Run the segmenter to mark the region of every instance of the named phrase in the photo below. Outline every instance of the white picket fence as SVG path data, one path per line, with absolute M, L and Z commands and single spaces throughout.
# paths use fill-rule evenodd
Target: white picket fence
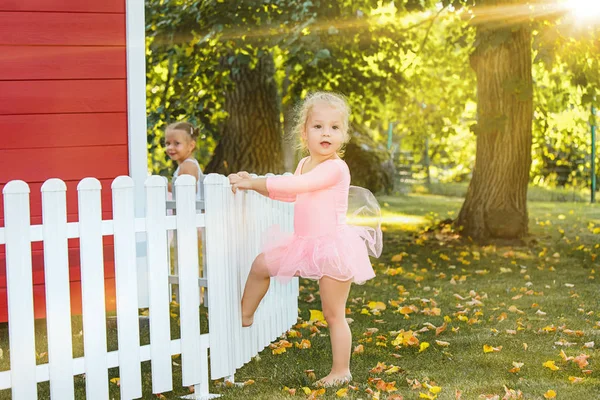
M 5 227 L 0 228 L 0 244 L 6 245 L 10 356 L 10 370 L 0 372 L 0 390 L 11 388 L 13 400 L 37 399 L 37 382 L 50 381 L 51 399 L 74 399 L 74 375 L 85 374 L 86 399 L 109 399 L 108 368 L 119 367 L 121 400 L 142 397 L 141 361 L 151 360 L 153 394 L 172 391 L 172 355 L 181 354 L 182 385 L 195 387 L 195 394 L 189 398 L 209 398 L 209 360 L 207 351 L 210 347 L 210 378 L 233 378 L 234 372 L 297 321 L 298 280 L 283 285 L 275 281 L 257 312 L 252 328 L 241 328 L 240 300 L 243 287 L 252 261 L 259 251 L 262 234 L 272 223 L 291 231 L 293 222 L 293 210 L 290 204 L 276 202 L 254 193 L 232 194 L 226 177 L 212 174 L 205 178 L 205 213 L 196 213 L 195 186 L 193 177 L 183 176 L 176 181 L 176 216 L 166 216 L 166 181 L 156 175 L 146 180 L 146 218 L 134 218 L 134 180 L 125 176 L 116 178 L 112 184 L 113 220 L 102 220 L 100 181 L 88 177 L 78 184 L 79 222 L 66 223 L 66 184 L 58 179 L 47 180 L 42 187 L 43 225 L 30 225 L 29 187 L 24 181 L 11 181 L 3 188 Z M 47 322 L 48 363 L 36 365 L 32 276 L 31 242 L 43 241 Z M 84 357 L 73 358 L 69 285 L 68 242 L 70 238 L 80 238 Z M 102 237 L 114 234 L 118 350 L 107 352 L 107 340 Z M 140 346 L 138 298 L 138 273 L 136 263 L 136 232 L 146 234 L 148 278 L 150 345 Z M 170 329 L 169 253 L 167 236 L 169 230 L 176 230 L 180 316 L 180 339 L 172 340 Z M 200 305 L 198 255 L 198 227 L 206 228 L 209 334 L 200 334 Z

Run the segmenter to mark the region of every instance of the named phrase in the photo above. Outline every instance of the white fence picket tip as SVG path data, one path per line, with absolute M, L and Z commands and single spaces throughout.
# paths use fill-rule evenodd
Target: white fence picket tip
M 67 190 L 67 188 L 65 182 L 61 180 L 56 178 L 52 178 L 44 182 L 41 187 L 41 192 L 45 193 L 52 192 L 62 192 Z
M 117 176 L 113 181 L 111 185 L 111 190 L 122 189 L 132 188 L 134 187 L 134 183 L 133 179 L 129 176 Z
M 191 186 L 195 187 L 196 185 L 196 179 L 191 175 L 184 174 L 177 178 L 175 183 L 174 185 L 175 187 L 184 186 Z
M 221 185 L 229 181 L 227 177 L 224 176 L 219 174 L 211 173 L 206 176 L 203 182 L 204 185 Z
M 80 181 L 78 185 L 77 184 L 77 189 L 78 191 L 91 190 L 101 190 L 102 188 L 101 182 L 97 179 L 92 177 L 87 177 Z
M 3 189 L 3 193 L 4 195 L 9 194 L 28 194 L 30 193 L 30 189 L 27 183 L 21 180 L 14 180 L 9 182 L 5 185 Z
M 150 176 L 146 179 L 144 184 L 146 188 L 153 187 L 163 187 L 167 186 L 167 182 L 164 178 L 164 177 L 157 175 L 154 175 Z

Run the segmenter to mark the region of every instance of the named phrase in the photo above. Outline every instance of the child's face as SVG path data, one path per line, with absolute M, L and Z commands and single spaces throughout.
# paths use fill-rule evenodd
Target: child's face
M 165 134 L 165 145 L 168 156 L 174 161 L 178 163 L 182 162 L 192 154 L 195 147 L 195 143 L 188 132 L 178 129 L 168 129 Z
M 304 129 L 303 136 L 311 155 L 318 155 L 324 157 L 328 157 L 334 154 L 340 149 L 344 142 L 346 134 L 344 131 L 343 114 L 340 110 L 326 103 L 323 103 L 314 105 L 310 112 Z

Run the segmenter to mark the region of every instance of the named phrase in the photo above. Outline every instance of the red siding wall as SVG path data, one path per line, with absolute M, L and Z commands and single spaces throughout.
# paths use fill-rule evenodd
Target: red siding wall
M 29 183 L 31 190 L 31 215 L 33 224 L 41 224 L 41 201 L 40 186 L 48 178 L 60 178 L 67 182 L 68 222 L 77 221 L 77 184 L 82 178 L 90 176 L 100 179 L 103 187 L 103 213 L 105 218 L 111 218 L 110 183 L 116 176 L 128 174 L 126 74 L 126 55 L 125 0 L 82 1 L 78 0 L 0 0 L 0 190 L 9 180 L 20 179 Z M 33 243 L 33 255 L 34 302 L 38 318 L 45 316 L 43 256 L 41 243 Z M 78 240 L 70 240 L 69 258 L 73 313 L 81 313 L 79 258 Z M 107 288 L 107 305 L 112 308 L 114 304 L 114 272 L 112 238 L 105 238 L 105 269 Z M 4 245 L 0 245 L 0 323 L 7 320 L 5 253 Z M 0 226 L 4 225 L 3 201 L 0 201 Z

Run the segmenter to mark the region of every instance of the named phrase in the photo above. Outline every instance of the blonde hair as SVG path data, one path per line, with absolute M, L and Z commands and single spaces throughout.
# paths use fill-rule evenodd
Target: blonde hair
M 313 107 L 320 103 L 325 103 L 330 106 L 339 110 L 342 114 L 342 129 L 344 136 L 342 148 L 339 152 L 343 154 L 343 146 L 350 140 L 349 129 L 349 119 L 351 111 L 346 98 L 340 94 L 332 92 L 319 91 L 308 94 L 302 103 L 297 107 L 296 112 L 295 124 L 290 136 L 293 141 L 300 139 L 297 145 L 297 149 L 303 152 L 307 152 L 308 148 L 302 134 L 305 131 L 307 122 Z
M 172 130 L 181 130 L 188 133 L 190 139 L 196 142 L 199 136 L 200 131 L 200 127 L 195 127 L 190 123 L 186 121 L 182 121 L 176 122 L 170 124 L 166 127 L 165 132 Z

